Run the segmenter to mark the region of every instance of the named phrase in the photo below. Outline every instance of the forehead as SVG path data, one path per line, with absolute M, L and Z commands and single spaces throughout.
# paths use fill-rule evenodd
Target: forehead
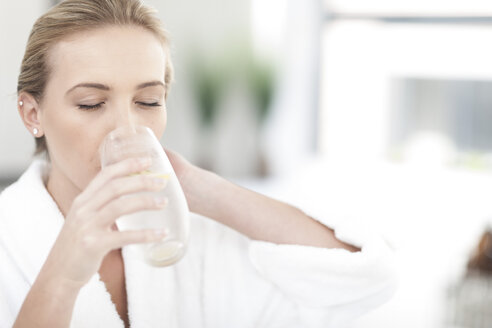
M 114 84 L 128 82 L 133 84 L 136 80 L 153 78 L 159 80 L 163 80 L 165 69 L 165 53 L 160 41 L 150 32 L 140 27 L 127 26 L 123 27 L 109 27 L 99 28 L 74 34 L 54 44 L 49 53 L 48 61 L 51 73 L 50 80 L 63 80 L 63 83 L 77 83 L 81 81 L 96 81 Z

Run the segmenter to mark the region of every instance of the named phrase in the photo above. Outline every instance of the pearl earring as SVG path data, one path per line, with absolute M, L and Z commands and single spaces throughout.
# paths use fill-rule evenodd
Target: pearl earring
M 37 128 L 33 128 L 33 131 L 34 135 L 37 135 L 39 131 L 38 130 Z
M 23 101 L 21 101 L 23 100 L 19 101 L 19 105 L 22 106 L 23 106 Z

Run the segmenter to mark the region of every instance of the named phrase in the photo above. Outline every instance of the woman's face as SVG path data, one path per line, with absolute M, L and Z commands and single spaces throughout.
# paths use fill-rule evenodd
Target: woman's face
M 161 138 L 166 126 L 165 92 L 164 83 L 166 56 L 161 43 L 151 32 L 138 27 L 107 27 L 76 34 L 54 45 L 50 53 L 49 60 L 51 72 L 43 100 L 40 104 L 40 123 L 48 145 L 53 170 L 58 170 L 57 174 L 66 177 L 78 189 L 83 190 L 100 169 L 98 148 L 105 135 L 115 128 L 126 125 L 144 125 L 152 129 L 157 138 Z

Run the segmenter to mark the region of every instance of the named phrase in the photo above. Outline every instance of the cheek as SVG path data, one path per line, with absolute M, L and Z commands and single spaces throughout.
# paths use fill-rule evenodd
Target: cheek
M 50 150 L 50 155 L 55 158 L 71 157 L 75 154 L 83 155 L 79 152 L 85 148 L 81 143 L 85 142 L 87 139 L 83 137 L 84 131 L 79 121 L 78 123 L 73 115 L 66 115 L 69 110 L 61 111 L 63 110 L 57 111 L 51 108 L 47 109 L 43 125 L 48 146 Z
M 51 160 L 56 165 L 80 188 L 84 188 L 97 173 L 99 169 L 99 160 L 98 151 L 99 141 L 105 136 L 97 134 L 100 129 L 93 125 L 87 125 L 75 114 L 68 109 L 56 111 L 52 107 L 45 111 L 43 126 Z
M 158 139 L 161 139 L 163 135 L 167 125 L 167 112 L 168 111 L 164 110 L 156 117 L 155 117 L 146 124 L 149 128 L 151 128 Z

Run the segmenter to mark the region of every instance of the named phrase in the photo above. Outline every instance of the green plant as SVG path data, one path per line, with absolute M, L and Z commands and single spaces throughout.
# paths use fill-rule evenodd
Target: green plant
M 193 80 L 192 78 L 193 87 L 199 108 L 201 120 L 204 126 L 209 127 L 213 124 L 218 108 L 218 104 L 223 93 L 226 80 L 222 70 L 215 68 L 214 65 L 207 65 L 197 60 L 192 64 L 192 68 Z
M 249 70 L 248 79 L 248 83 L 255 101 L 257 107 L 259 124 L 261 125 L 265 120 L 268 114 L 271 104 L 274 92 L 275 82 L 275 71 L 273 66 L 263 62 L 253 60 L 251 69 Z
M 229 49 L 221 54 L 210 59 L 203 56 L 199 57 L 197 56 L 192 59 L 191 67 L 192 85 L 198 104 L 201 120 L 204 126 L 209 127 L 212 125 L 217 115 L 219 102 L 229 86 L 235 80 L 242 80 L 253 98 L 257 113 L 258 122 L 261 126 L 267 116 L 269 111 L 274 92 L 276 67 L 270 63 L 255 57 L 248 43 L 242 43 L 238 46 L 229 45 L 223 49 Z

